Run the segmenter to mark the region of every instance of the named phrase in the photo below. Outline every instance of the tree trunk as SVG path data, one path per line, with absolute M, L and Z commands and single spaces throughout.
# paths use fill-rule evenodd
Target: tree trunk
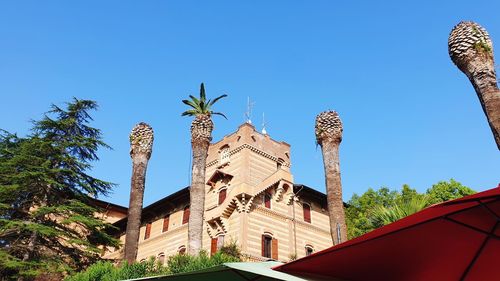
M 192 180 L 190 190 L 190 212 L 188 230 L 188 240 L 189 245 L 188 249 L 190 255 L 197 255 L 202 248 L 202 239 L 204 218 L 203 217 L 204 213 L 205 193 L 205 183 L 206 161 L 209 145 L 210 144 L 209 140 L 202 140 L 198 139 L 196 142 L 192 142 L 193 159 L 192 170 Z
M 36 232 L 37 231 L 33 231 L 30 237 L 27 248 L 29 249 L 24 253 L 22 261 L 26 261 L 25 262 L 29 260 L 31 256 L 31 254 L 34 250 L 36 242 L 38 236 Z
M 498 148 L 500 151 L 500 92 L 497 83 L 493 59 L 488 59 L 480 56 L 470 60 L 470 61 L 466 66 L 466 74 L 471 82 L 477 94 L 484 112 L 486 116 Z
M 124 258 L 128 263 L 132 263 L 136 261 L 137 255 L 139 237 L 141 221 L 141 217 L 145 184 L 145 178 L 148 162 L 148 158 L 146 154 L 142 153 L 139 153 L 132 156 L 133 168 L 131 182 L 131 189 L 128 213 L 128 215 L 124 253 Z
M 333 243 L 336 245 L 347 240 L 347 228 L 345 222 L 345 217 L 342 198 L 342 191 L 340 170 L 339 163 L 339 142 L 332 140 L 324 140 L 321 145 L 322 149 L 325 174 L 325 180 L 327 199 L 328 209 L 330 224 L 330 230 Z M 340 228 L 340 239 L 338 239 L 338 228 Z

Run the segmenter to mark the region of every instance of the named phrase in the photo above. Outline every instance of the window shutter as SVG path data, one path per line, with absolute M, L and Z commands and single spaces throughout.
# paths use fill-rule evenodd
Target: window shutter
M 190 212 L 189 206 L 187 206 L 184 210 L 183 215 L 183 219 L 182 224 L 185 224 L 189 222 L 189 218 Z
M 272 259 L 277 260 L 278 260 L 278 240 L 273 238 L 272 241 L 272 245 L 271 249 L 272 253 Z
M 261 256 L 263 256 L 264 258 L 265 254 L 265 235 L 262 235 L 261 244 Z
M 221 205 L 224 201 L 226 197 L 226 193 L 227 189 L 224 189 L 220 191 L 219 194 L 218 204 Z
M 162 232 L 164 232 L 168 231 L 169 223 L 169 215 L 168 215 L 164 217 L 163 224 Z
M 217 251 L 217 243 L 218 239 L 216 238 L 212 238 L 211 241 L 211 255 L 214 255 Z
M 144 239 L 148 239 L 150 237 L 151 227 L 151 223 L 148 223 L 146 226 L 145 232 Z
M 309 205 L 307 204 L 303 204 L 303 211 L 304 221 L 310 223 L 311 223 L 311 209 Z

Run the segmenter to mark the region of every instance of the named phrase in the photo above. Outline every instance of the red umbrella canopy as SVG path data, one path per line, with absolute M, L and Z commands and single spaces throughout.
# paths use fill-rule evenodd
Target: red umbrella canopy
M 469 196 L 431 206 L 417 213 L 354 239 L 314 254 L 305 258 L 279 266 L 275 269 L 286 273 L 323 278 L 335 278 L 354 281 L 363 280 L 382 280 L 386 281 L 397 280 L 436 280 L 447 281 L 500 280 L 500 184 L 499 187 Z

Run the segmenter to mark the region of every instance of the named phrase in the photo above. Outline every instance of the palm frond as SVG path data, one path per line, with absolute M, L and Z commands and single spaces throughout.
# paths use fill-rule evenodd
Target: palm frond
M 198 107 L 198 104 L 195 103 L 191 100 L 182 100 L 183 103 L 195 109 Z
M 200 88 L 200 97 L 198 98 L 192 95 L 189 95 L 189 99 L 182 100 L 182 102 L 192 108 L 192 109 L 186 111 L 181 114 L 181 116 L 194 116 L 200 114 L 211 114 L 223 116 L 226 120 L 227 118 L 223 113 L 215 112 L 211 111 L 211 106 L 215 103 L 222 98 L 226 97 L 228 95 L 224 94 L 214 99 L 215 100 L 209 99 L 207 102 L 205 89 L 204 87 L 204 83 L 201 83 Z
M 194 96 L 193 95 L 189 95 L 189 96 L 194 103 L 199 104 L 200 104 L 200 100 Z
M 227 120 L 228 119 L 223 113 L 217 112 L 210 112 L 210 114 L 215 115 L 219 115 L 223 117 Z
M 200 101 L 204 103 L 205 103 L 206 99 L 206 95 L 203 81 L 200 86 Z
M 199 112 L 199 111 L 192 109 L 190 110 L 188 110 L 182 113 L 181 116 L 194 116 L 200 113 Z
M 425 208 L 429 203 L 429 199 L 425 196 L 417 196 L 419 197 L 414 197 L 409 200 L 400 202 L 388 207 L 384 206 L 379 206 L 371 211 L 371 223 L 376 227 L 380 227 L 392 223 L 405 217 L 415 213 Z
M 214 99 L 213 101 L 209 102 L 209 105 L 210 107 L 214 104 L 219 100 L 223 98 L 229 96 L 226 94 L 224 94 Z

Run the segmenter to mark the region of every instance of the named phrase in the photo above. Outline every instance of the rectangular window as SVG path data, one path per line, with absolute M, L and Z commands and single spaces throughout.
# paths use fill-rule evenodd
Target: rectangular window
M 311 223 L 311 209 L 310 205 L 304 203 L 303 206 L 303 217 L 305 222 Z
M 220 250 L 224 245 L 224 235 L 219 235 L 217 238 L 217 250 Z
M 168 231 L 169 223 L 169 215 L 168 215 L 164 217 L 163 221 L 163 225 L 162 232 L 164 232 Z
M 189 218 L 190 212 L 189 206 L 185 207 L 183 214 L 183 217 L 182 224 L 185 224 L 189 222 Z
M 218 239 L 216 238 L 212 238 L 211 241 L 211 255 L 214 255 L 217 251 L 217 243 Z
M 151 229 L 151 223 L 149 223 L 145 225 L 147 226 L 146 227 L 144 236 L 144 240 L 148 239 L 150 237 Z

